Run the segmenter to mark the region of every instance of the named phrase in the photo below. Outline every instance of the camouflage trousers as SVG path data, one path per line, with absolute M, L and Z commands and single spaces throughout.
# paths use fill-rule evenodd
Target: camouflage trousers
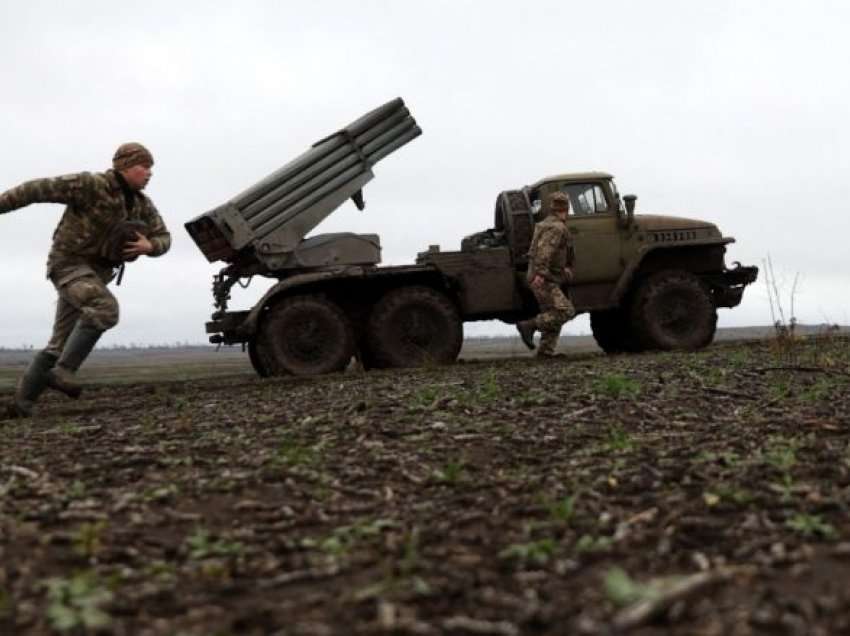
M 555 350 L 562 326 L 568 321 L 575 316 L 575 309 L 573 305 L 557 284 L 549 281 L 544 281 L 540 287 L 531 287 L 540 309 L 539 313 L 534 320 L 535 327 L 541 332 L 541 338 L 537 354 L 552 354 Z
M 77 321 L 100 330 L 105 331 L 115 326 L 119 319 L 119 306 L 116 298 L 107 288 L 107 283 L 113 278 L 112 269 L 96 269 L 85 266 L 78 266 L 71 268 L 55 267 L 50 273 L 50 278 L 59 295 L 52 334 L 45 351 L 56 356 L 60 355 L 69 336 Z

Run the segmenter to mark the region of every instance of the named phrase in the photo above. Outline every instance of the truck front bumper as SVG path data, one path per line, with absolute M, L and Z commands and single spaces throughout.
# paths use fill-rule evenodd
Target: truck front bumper
M 736 262 L 732 269 L 726 269 L 722 273 L 706 276 L 704 280 L 709 284 L 716 307 L 734 307 L 740 304 L 746 286 L 756 281 L 758 274 L 758 266 L 744 266 Z

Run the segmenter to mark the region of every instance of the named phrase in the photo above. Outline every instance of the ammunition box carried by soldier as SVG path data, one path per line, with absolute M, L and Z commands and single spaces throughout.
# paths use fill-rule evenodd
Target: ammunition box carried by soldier
M 422 133 L 400 98 L 374 110 L 316 144 L 300 156 L 224 204 L 185 223 L 187 231 L 209 261 L 229 263 L 213 280 L 215 313 L 205 327 L 212 343 L 247 343 L 251 362 L 260 375 L 311 375 L 343 370 L 355 355 L 367 369 L 454 362 L 461 348 L 464 321 L 498 319 L 511 324 L 534 315 L 538 308 L 525 280 L 529 246 L 535 223 L 546 215 L 545 203 L 553 192 L 563 192 L 571 200 L 568 224 L 573 240 L 576 260 L 568 293 L 578 313 L 589 312 L 594 336 L 605 352 L 626 352 L 653 349 L 696 349 L 708 345 L 714 337 L 718 308 L 738 306 L 745 287 L 757 279 L 757 267 L 725 267 L 724 252 L 734 238 L 724 237 L 713 223 L 678 217 L 634 214 L 636 196 L 620 196 L 612 175 L 601 172 L 561 174 L 497 195 L 494 228 L 464 238 L 461 251 L 443 251 L 433 245 L 408 266 L 380 266 L 380 243 L 378 235 L 345 233 L 322 234 L 306 238 L 308 233 L 349 198 L 363 210 L 363 188 L 374 176 L 373 165 Z M 252 308 L 238 312 L 227 309 L 232 286 L 256 275 L 278 280 Z

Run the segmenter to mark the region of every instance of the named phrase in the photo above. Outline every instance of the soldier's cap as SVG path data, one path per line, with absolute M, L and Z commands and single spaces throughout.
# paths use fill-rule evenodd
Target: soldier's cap
M 563 192 L 558 191 L 551 194 L 549 199 L 550 207 L 553 208 L 569 208 L 569 199 L 567 195 Z
M 151 152 L 143 145 L 136 142 L 129 142 L 120 145 L 114 154 L 112 162 L 114 170 L 121 171 L 139 164 L 148 164 L 153 165 L 154 161 Z

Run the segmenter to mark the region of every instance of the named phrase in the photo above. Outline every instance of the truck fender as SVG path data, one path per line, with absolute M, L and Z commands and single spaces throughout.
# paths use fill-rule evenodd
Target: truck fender
M 637 256 L 625 269 L 613 290 L 610 300 L 612 306 L 619 304 L 630 288 L 635 277 L 641 266 L 644 262 L 648 254 L 658 251 L 686 247 L 695 247 L 721 245 L 725 245 L 734 242 L 733 238 L 726 237 L 717 239 L 681 242 L 666 244 L 658 244 L 646 245 L 640 248 Z
M 282 280 L 269 289 L 250 311 L 245 319 L 236 330 L 239 336 L 254 336 L 261 313 L 271 300 L 278 296 L 290 293 L 292 290 L 329 279 L 337 279 L 362 275 L 363 267 L 346 267 L 327 271 L 315 272 L 294 275 Z

